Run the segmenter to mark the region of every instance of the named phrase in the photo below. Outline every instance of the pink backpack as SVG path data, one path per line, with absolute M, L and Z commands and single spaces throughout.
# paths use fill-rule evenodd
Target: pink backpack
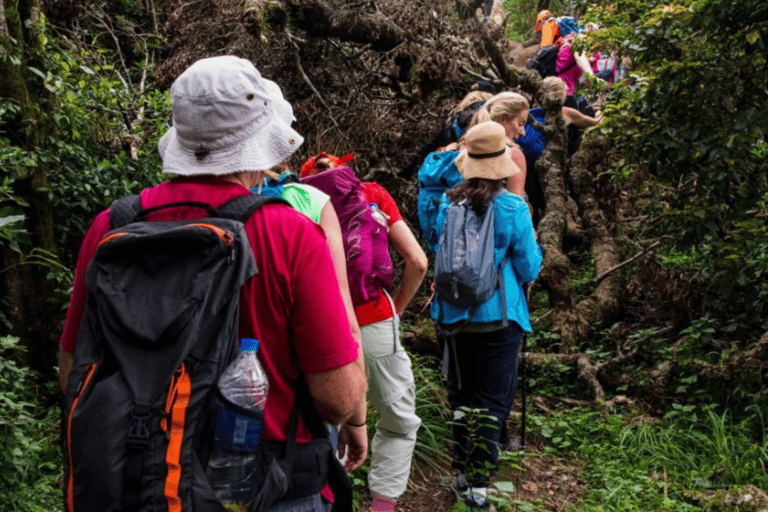
M 348 280 L 353 305 L 358 306 L 378 298 L 380 287 L 387 288 L 391 287 L 394 272 L 393 265 L 389 252 L 388 229 L 375 219 L 361 187 L 361 182 L 349 166 L 341 166 L 302 178 L 302 182 L 314 186 L 329 195 L 340 224 L 346 258 Z

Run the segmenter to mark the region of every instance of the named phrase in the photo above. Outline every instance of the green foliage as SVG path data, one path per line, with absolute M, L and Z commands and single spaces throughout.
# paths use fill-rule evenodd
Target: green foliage
M 414 456 L 423 463 L 433 468 L 438 468 L 448 460 L 448 443 L 452 437 L 452 433 L 447 421 L 450 416 L 445 389 L 442 385 L 442 380 L 440 374 L 440 361 L 430 355 L 421 355 L 410 353 L 416 389 L 416 415 L 421 419 L 422 424 L 418 432 Z
M 464 406 L 461 406 L 453 412 L 453 417 L 449 424 L 461 428 L 466 429 L 466 434 L 467 442 L 465 447 L 466 453 L 463 454 L 464 459 L 467 460 L 482 453 L 490 453 L 493 447 L 492 441 L 482 434 L 484 430 L 494 429 L 498 429 L 498 425 L 495 418 L 490 413 L 487 409 L 472 408 Z M 487 465 L 483 467 L 473 467 L 464 469 L 464 474 L 470 482 L 480 475 L 490 475 L 495 468 L 490 463 L 486 462 Z
M 707 309 L 701 313 L 716 317 L 735 338 L 761 329 L 767 302 L 759 299 L 768 296 L 768 285 L 763 276 L 765 265 L 765 192 L 768 187 L 768 151 L 765 140 L 766 102 L 761 100 L 768 85 L 765 69 L 768 40 L 768 6 L 760 0 L 693 0 L 673 2 L 625 0 L 620 2 L 597 2 L 588 11 L 587 17 L 609 28 L 589 39 L 593 47 L 618 47 L 623 55 L 632 55 L 638 80 L 630 87 L 614 87 L 604 129 L 615 142 L 624 165 L 613 172 L 613 178 L 635 186 L 638 193 L 646 197 L 646 213 L 655 219 L 644 234 L 670 236 L 669 265 L 680 250 L 689 253 L 690 259 L 675 262 L 692 278 L 693 290 L 701 290 Z
M 527 385 L 530 389 L 532 394 L 540 395 L 546 397 L 566 397 L 591 399 L 590 391 L 583 381 L 579 378 L 577 369 L 572 365 L 566 365 L 556 359 L 552 359 L 540 363 L 529 369 L 529 377 Z
M 59 410 L 44 403 L 41 397 L 45 395 L 40 388 L 37 376 L 28 369 L 19 365 L 14 356 L 23 350 L 17 337 L 0 337 L 0 444 L 4 463 L 0 469 L 0 510 L 11 510 L 19 512 L 37 512 L 61 510 L 61 461 L 59 444 Z M 48 394 L 54 394 L 53 383 L 49 383 Z
M 55 117 L 59 132 L 57 139 L 49 146 L 52 154 L 49 178 L 48 198 L 57 213 L 58 234 L 69 254 L 73 254 L 94 215 L 108 206 L 112 200 L 160 181 L 160 161 L 156 149 L 156 141 L 167 126 L 166 118 L 170 108 L 167 92 L 153 90 L 142 93 L 137 85 L 126 81 L 104 55 L 104 51 L 71 45 L 51 51 L 51 67 L 56 78 L 51 84 L 62 101 L 62 107 Z M 123 139 L 132 135 L 142 141 L 137 152 L 137 159 L 133 159 Z M 143 112 L 137 123 L 129 121 L 134 112 Z
M 765 428 L 763 413 L 758 407 L 752 408 L 750 416 L 738 423 L 732 421 L 729 413 L 717 413 L 714 406 L 703 407 L 677 406 L 667 415 L 664 422 L 621 414 L 607 414 L 583 408 L 559 411 L 547 417 L 533 415 L 532 422 L 539 435 L 547 441 L 546 452 L 562 456 L 572 456 L 582 463 L 590 490 L 580 511 L 614 510 L 631 511 L 652 510 L 689 511 L 700 510 L 687 502 L 686 491 L 750 484 L 764 488 L 768 482 L 768 472 L 764 464 L 768 457 L 768 439 L 763 436 L 756 441 L 755 431 Z
M 28 178 L 38 169 L 46 170 L 46 185 L 37 190 L 48 197 L 55 213 L 58 242 L 65 255 L 64 262 L 70 265 L 85 231 L 95 214 L 116 198 L 159 181 L 160 160 L 155 147 L 160 133 L 166 129 L 170 106 L 167 92 L 143 89 L 149 75 L 147 62 L 136 62 L 135 67 L 119 69 L 115 63 L 126 65 L 122 58 L 105 49 L 60 37 L 47 37 L 51 44 L 35 58 L 36 67 L 30 69 L 40 89 L 56 98 L 59 107 L 44 118 L 54 126 L 54 130 L 36 130 L 35 124 L 26 118 L 32 115 L 12 100 L 0 98 L 0 159 L 7 174 L 0 188 L 0 218 L 14 218 L 19 215 L 21 206 L 27 206 L 25 199 L 12 194 L 15 181 Z M 17 222 L 0 226 L 0 244 L 4 240 L 20 253 L 19 245 L 28 242 L 27 234 L 17 228 Z M 127 136 L 140 141 L 135 160 L 131 156 Z M 33 152 L 27 149 L 25 139 L 35 132 L 39 139 Z

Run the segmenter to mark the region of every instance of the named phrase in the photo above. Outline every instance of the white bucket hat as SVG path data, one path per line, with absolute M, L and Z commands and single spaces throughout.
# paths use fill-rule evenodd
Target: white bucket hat
M 263 78 L 253 64 L 248 60 L 233 56 L 220 56 L 199 60 L 186 69 L 173 83 L 170 94 L 174 125 L 160 139 L 158 146 L 163 163 L 163 172 L 181 175 L 223 175 L 243 171 L 266 170 L 280 163 L 296 151 L 304 139 L 289 126 L 294 120 L 292 107 L 284 98 L 280 89 L 274 82 Z

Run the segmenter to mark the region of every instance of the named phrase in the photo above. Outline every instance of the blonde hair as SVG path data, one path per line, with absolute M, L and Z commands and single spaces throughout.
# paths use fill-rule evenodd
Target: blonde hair
M 548 92 L 553 93 L 564 100 L 567 95 L 567 86 L 563 80 L 555 76 L 551 76 L 543 79 L 539 97 L 543 99 L 543 96 Z
M 471 127 L 484 122 L 491 121 L 499 122 L 513 119 L 522 112 L 530 108 L 529 102 L 525 97 L 518 93 L 510 92 L 502 92 L 488 99 L 483 107 L 474 115 L 469 127 Z
M 458 113 L 463 111 L 471 105 L 478 102 L 485 102 L 490 99 L 493 95 L 491 93 L 483 91 L 470 91 L 457 105 L 450 113 Z

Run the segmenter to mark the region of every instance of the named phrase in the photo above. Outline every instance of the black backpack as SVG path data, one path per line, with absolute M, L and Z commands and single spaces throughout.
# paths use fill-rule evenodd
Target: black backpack
M 68 512 L 135 511 L 223 511 L 204 473 L 212 450 L 214 411 L 220 400 L 214 389 L 220 375 L 237 354 L 240 287 L 259 271 L 243 225 L 254 211 L 264 204 L 283 200 L 252 194 L 235 199 L 216 209 L 205 203 L 176 203 L 143 210 L 137 195 L 116 200 L 110 208 L 111 229 L 99 243 L 85 276 L 88 292 L 63 408 L 63 430 L 65 477 L 65 507 Z M 260 443 L 260 494 L 250 511 L 264 511 L 277 500 L 316 493 L 325 485 L 336 461 L 327 439 L 317 439 L 305 446 L 295 443 L 299 406 L 311 425 L 321 423 L 310 400 L 299 400 L 298 392 L 288 442 L 279 444 Z M 152 222 L 143 219 L 149 212 L 181 206 L 203 208 L 210 217 L 191 220 Z M 291 472 L 308 472 L 298 484 Z M 295 467 L 304 460 L 312 458 L 309 469 Z M 313 436 L 322 436 L 323 429 L 313 429 Z
M 527 63 L 527 68 L 530 69 L 536 70 L 542 78 L 544 78 L 557 75 L 556 67 L 559 45 L 551 44 L 553 45 L 546 45 L 539 48 L 533 58 Z

